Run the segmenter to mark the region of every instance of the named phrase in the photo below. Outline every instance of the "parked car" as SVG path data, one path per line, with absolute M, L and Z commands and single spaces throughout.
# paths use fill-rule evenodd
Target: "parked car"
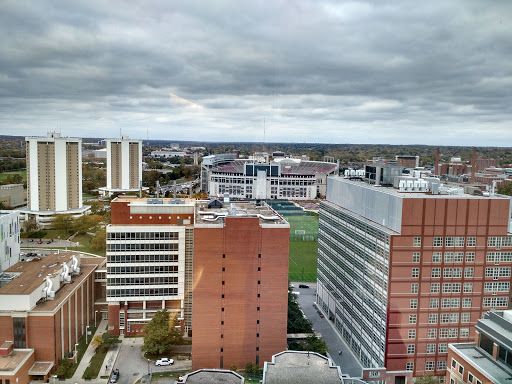
M 119 378 L 119 369 L 115 369 L 112 374 L 110 378 L 110 383 L 117 383 L 117 382 Z
M 164 366 L 171 365 L 175 362 L 173 361 L 175 360 L 167 358 L 164 358 L 157 360 L 155 363 L 156 366 Z
M 299 288 L 310 288 L 309 285 L 305 284 L 299 284 Z

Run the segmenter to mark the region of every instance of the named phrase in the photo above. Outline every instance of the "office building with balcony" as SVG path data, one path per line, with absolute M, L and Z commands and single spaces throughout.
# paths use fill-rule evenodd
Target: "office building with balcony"
M 506 196 L 465 194 L 463 189 L 442 186 L 436 178 L 422 179 L 397 175 L 396 169 L 344 178 L 334 177 L 328 178 L 326 201 L 321 204 L 319 226 L 317 303 L 321 306 L 364 367 L 385 367 L 387 371 L 412 371 L 414 376 L 432 375 L 442 377 L 446 375 L 449 343 L 470 341 L 474 339 L 474 327 L 482 313 L 492 308 L 509 309 L 512 259 L 511 212 L 511 199 Z

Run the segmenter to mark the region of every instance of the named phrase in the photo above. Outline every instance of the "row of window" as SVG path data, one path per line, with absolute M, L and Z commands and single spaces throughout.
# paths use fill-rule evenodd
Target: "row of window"
M 428 323 L 431 324 L 436 324 L 438 323 L 438 319 L 440 316 L 440 323 L 442 324 L 453 323 L 459 323 L 459 313 L 442 313 L 440 314 L 434 313 L 428 315 Z M 461 313 L 460 316 L 460 322 L 463 323 L 469 323 L 470 321 L 470 313 Z
M 167 288 L 151 288 L 143 289 L 145 288 L 137 289 L 107 289 L 107 297 L 129 297 L 152 296 L 174 296 L 178 295 L 178 288 L 171 288 L 165 287 Z
M 453 358 L 452 357 L 451 366 L 454 370 L 456 370 L 463 378 L 464 372 L 464 367 Z M 478 379 L 470 372 L 468 374 L 468 383 L 473 384 L 482 384 L 482 382 Z M 450 384 L 456 384 L 456 381 L 452 378 L 450 378 Z
M 107 240 L 178 240 L 179 236 L 179 232 L 107 232 Z
M 107 243 L 107 252 L 112 252 L 135 251 L 178 251 L 178 243 L 138 243 L 134 244 L 120 243 Z
M 459 308 L 461 303 L 460 298 L 445 298 L 441 299 L 441 308 Z M 429 308 L 432 309 L 439 308 L 439 298 L 430 298 L 429 301 Z M 462 308 L 471 308 L 472 303 L 472 299 L 470 298 L 462 298 Z
M 447 343 L 441 343 L 437 344 L 435 343 L 431 343 L 426 345 L 426 353 L 428 354 L 432 354 L 436 353 L 436 349 L 439 353 L 447 353 Z M 415 344 L 409 344 L 407 347 L 407 354 L 414 354 L 415 352 Z
M 433 247 L 442 247 L 444 239 L 444 247 L 464 247 L 465 245 L 468 247 L 472 247 L 476 246 L 476 237 L 448 237 L 442 238 L 444 237 L 433 237 Z M 413 247 L 421 247 L 422 237 L 413 237 Z
M 442 293 L 460 293 L 461 291 L 461 283 L 443 283 L 442 286 Z M 431 283 L 430 288 L 430 293 L 440 293 L 440 289 L 441 285 L 440 283 Z M 465 293 L 469 293 L 473 292 L 473 283 L 464 283 L 463 286 L 463 292 Z
M 434 371 L 436 366 L 436 362 L 434 361 L 426 361 L 425 364 L 425 370 L 428 371 Z M 447 365 L 446 361 L 437 361 L 437 370 L 446 370 Z M 409 371 L 413 371 L 414 369 L 414 362 L 407 362 L 406 365 L 406 370 Z
M 460 336 L 461 338 L 465 338 L 469 337 L 469 328 L 439 328 L 439 338 L 456 338 Z M 427 331 L 427 339 L 437 339 L 438 335 L 438 328 L 429 328 Z M 410 331 L 414 331 L 414 337 L 411 337 L 411 332 L 409 332 L 409 338 L 415 338 L 416 334 L 415 335 L 415 330 L 408 330 Z
M 503 307 L 508 307 L 508 297 L 484 297 L 483 300 L 483 306 L 484 308 L 488 307 L 490 308 Z
M 107 266 L 107 274 L 138 274 L 161 273 L 178 273 L 178 266 L 162 265 L 154 265 L 149 266 L 145 265 L 143 266 Z
M 122 255 L 114 254 L 112 255 L 108 255 L 107 260 L 108 263 L 121 263 L 154 262 L 176 262 L 180 259 L 178 255 L 165 254 L 159 255 L 139 255 L 141 254 L 133 255 Z
M 450 267 L 444 268 L 436 267 L 431 269 L 431 278 L 440 278 L 442 273 L 443 278 L 462 278 L 463 267 Z M 511 267 L 485 267 L 485 277 L 491 277 L 495 278 L 504 277 L 511 277 Z M 465 267 L 464 270 L 464 278 L 474 278 L 474 267 Z M 419 278 L 420 274 L 420 268 L 416 267 L 411 269 L 411 278 Z
M 107 278 L 107 286 L 133 285 L 155 285 L 174 284 L 178 284 L 178 277 L 174 276 L 162 276 L 158 277 L 133 277 L 127 278 L 129 277 L 119 278 Z

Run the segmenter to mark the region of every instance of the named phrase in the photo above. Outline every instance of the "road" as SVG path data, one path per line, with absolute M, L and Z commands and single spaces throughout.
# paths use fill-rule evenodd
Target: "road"
M 317 312 L 317 309 L 313 305 L 316 299 L 316 283 L 303 283 L 310 286 L 310 288 L 297 288 L 300 282 L 291 283 L 295 286 L 294 291 L 299 292 L 298 302 L 307 318 L 312 321 L 315 332 L 322 334 L 328 346 L 329 350 L 328 355 L 333 359 L 334 363 L 340 367 L 343 374 L 347 374 L 354 378 L 362 377 L 362 368 L 358 361 L 334 327 L 334 323 L 328 320 L 327 317 L 321 318 Z M 343 352 L 340 356 L 338 352 L 340 350 Z

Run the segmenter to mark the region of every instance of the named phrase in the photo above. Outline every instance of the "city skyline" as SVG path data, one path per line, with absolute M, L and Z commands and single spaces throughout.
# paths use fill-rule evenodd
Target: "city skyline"
M 508 44 L 512 4 L 469 1 L 423 4 L 404 1 L 380 2 L 251 2 L 154 2 L 142 5 L 122 1 L 105 3 L 94 1 L 60 4 L 21 1 L 1 3 L 0 32 L 10 38 L 0 41 L 0 133 L 11 135 L 44 135 L 46 131 L 60 130 L 64 136 L 97 137 L 116 137 L 120 134 L 142 139 L 223 141 L 272 142 L 363 143 L 502 146 L 512 138 L 509 88 L 512 81 Z

